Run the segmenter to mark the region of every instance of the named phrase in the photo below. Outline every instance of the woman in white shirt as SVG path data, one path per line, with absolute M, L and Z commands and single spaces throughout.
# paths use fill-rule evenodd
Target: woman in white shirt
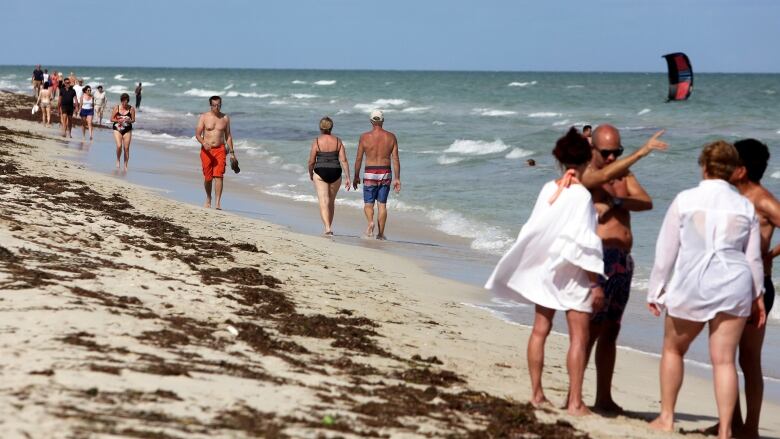
M 717 141 L 704 147 L 699 159 L 704 178 L 697 187 L 679 193 L 670 206 L 659 233 L 655 261 L 650 277 L 647 301 L 649 310 L 657 316 L 666 309 L 664 343 L 660 368 L 661 382 L 661 413 L 651 424 L 655 429 L 673 431 L 675 403 L 682 383 L 684 368 L 683 358 L 690 344 L 709 322 L 709 344 L 720 425 L 719 438 L 731 438 L 731 418 L 738 394 L 735 355 L 742 331 L 751 313 L 759 327 L 765 323 L 765 312 L 761 296 L 763 289 L 763 269 L 761 260 L 759 226 L 752 203 L 727 182 L 740 162 L 738 153 L 733 146 L 723 141 Z

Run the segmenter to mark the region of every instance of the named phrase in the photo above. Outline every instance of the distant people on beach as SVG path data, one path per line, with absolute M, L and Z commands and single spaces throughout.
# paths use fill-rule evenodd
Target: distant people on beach
M 32 76 L 32 84 L 34 93 L 34 97 L 37 98 L 40 92 L 44 78 L 44 73 L 41 69 L 41 65 L 36 65 L 33 71 Z
M 42 123 L 47 127 L 51 127 L 51 106 L 52 96 L 51 89 L 48 82 L 44 82 L 41 90 L 36 101 L 36 105 L 38 105 L 40 110 L 42 119 Z
M 77 102 L 81 103 L 81 99 L 83 94 L 84 85 L 83 84 L 83 79 L 78 79 L 76 84 L 72 85 L 72 87 L 75 91 L 76 92 Z M 78 107 L 79 113 L 80 111 L 80 107 Z
M 598 280 L 604 290 L 605 298 L 603 310 L 592 313 L 588 351 L 588 359 L 595 345 L 595 361 L 597 373 L 597 382 L 594 409 L 611 413 L 622 413 L 622 408 L 616 404 L 612 396 L 611 387 L 616 358 L 616 343 L 621 327 L 622 318 L 628 303 L 634 267 L 634 263 L 630 253 L 633 245 L 633 238 L 631 228 L 631 211 L 637 212 L 651 209 L 653 205 L 650 197 L 642 187 L 633 173 L 629 172 L 601 185 L 589 188 L 599 216 L 596 233 L 602 240 L 605 276 L 599 276 Z M 597 127 L 592 136 L 593 155 L 589 167 L 597 170 L 618 160 L 624 151 L 618 129 L 608 124 L 602 124 Z M 587 124 L 583 129 L 583 135 L 590 130 Z
M 332 226 L 335 210 L 335 199 L 341 185 L 342 173 L 346 175 L 345 189 L 349 190 L 351 185 L 349 174 L 349 166 L 344 145 L 340 138 L 332 135 L 333 123 L 332 119 L 324 116 L 319 123 L 320 135 L 312 142 L 308 162 L 308 172 L 317 193 L 321 218 L 324 226 L 324 235 L 333 236 Z
M 76 93 L 71 86 L 71 82 L 69 78 L 66 78 L 63 82 L 63 86 L 61 90 L 58 105 L 58 110 L 60 114 L 62 129 L 62 136 L 70 138 L 72 130 L 72 119 L 78 104 L 76 97 Z
M 401 189 L 400 172 L 400 163 L 397 138 L 392 132 L 383 129 L 384 117 L 382 110 L 373 110 L 370 115 L 372 130 L 361 135 L 359 140 L 353 178 L 353 188 L 356 190 L 361 181 L 360 174 L 364 156 L 366 161 L 365 171 L 363 175 L 363 187 L 364 211 L 368 224 L 364 236 L 368 238 L 373 237 L 374 229 L 374 205 L 378 202 L 377 229 L 376 239 L 382 240 L 386 239 L 385 228 L 387 217 L 386 205 L 392 183 L 395 192 L 399 193 Z M 395 180 L 393 177 L 391 163 L 395 171 Z
M 94 104 L 95 116 L 97 117 L 99 126 L 103 126 L 102 125 L 103 114 L 105 109 L 108 104 L 107 96 L 104 90 L 102 85 L 98 85 L 95 93 L 94 94 Z
M 209 98 L 210 111 L 200 114 L 195 131 L 195 137 L 201 145 L 200 155 L 205 182 L 204 185 L 206 196 L 204 207 L 211 208 L 212 198 L 212 181 L 216 179 L 215 190 L 216 201 L 215 205 L 216 209 L 221 210 L 221 200 L 223 189 L 223 181 L 226 165 L 226 144 L 229 148 L 231 160 L 235 160 L 235 153 L 229 117 L 221 111 L 222 99 L 218 96 L 213 96 Z
M 142 84 L 140 81 L 135 89 L 136 107 L 139 110 L 140 108 L 142 96 Z
M 590 144 L 592 144 L 592 126 L 590 125 L 584 125 L 582 131 L 582 135 L 587 139 Z
M 53 71 L 49 79 L 51 95 L 52 100 L 57 98 L 60 85 L 60 80 L 57 71 Z
M 684 375 L 684 357 L 690 345 L 705 326 L 709 325 L 709 345 L 719 423 L 718 438 L 732 438 L 732 418 L 739 394 L 735 360 L 736 351 L 749 316 L 757 329 L 763 328 L 766 318 L 763 296 L 764 282 L 764 268 L 762 260 L 760 226 L 753 204 L 730 185 L 729 181 L 741 162 L 736 148 L 722 140 L 705 145 L 699 159 L 703 179 L 697 187 L 679 193 L 671 203 L 659 232 L 654 263 L 649 280 L 647 302 L 649 311 L 657 317 L 666 310 L 664 338 L 660 368 L 661 412 L 651 425 L 654 429 L 673 432 L 675 405 Z
M 133 124 L 136 120 L 136 113 L 134 108 L 129 105 L 130 96 L 126 93 L 122 93 L 120 97 L 120 104 L 115 107 L 112 111 L 110 122 L 113 122 L 113 133 L 116 144 L 116 168 L 120 170 L 120 160 L 124 151 L 124 170 L 127 171 L 129 159 L 129 151 L 132 138 L 132 134 Z
M 48 69 L 44 69 L 43 74 L 43 84 L 44 84 L 48 83 L 50 79 L 50 75 L 49 74 Z
M 780 253 L 780 245 L 771 248 L 772 238 L 775 228 L 780 227 L 780 201 L 760 183 L 767 168 L 770 155 L 767 145 L 755 139 L 744 139 L 734 143 L 741 162 L 731 180 L 742 195 L 746 197 L 754 206 L 759 225 L 761 254 L 763 259 L 764 291 L 763 299 L 766 315 L 769 316 L 775 302 L 775 289 L 772 280 L 772 269 L 773 261 Z M 766 325 L 760 327 L 750 321 L 746 324 L 739 343 L 739 364 L 743 372 L 745 385 L 746 413 L 743 421 L 739 399 L 737 399 L 732 421 L 732 433 L 738 437 L 753 438 L 759 436 L 759 424 L 763 397 L 764 383 L 761 357 Z M 717 425 L 713 433 L 717 433 Z
M 94 113 L 94 98 L 90 86 L 85 86 L 80 100 L 79 107 L 80 118 L 82 119 L 82 136 L 86 137 L 87 129 L 89 132 L 89 140 L 93 140 L 93 124 L 92 124 Z

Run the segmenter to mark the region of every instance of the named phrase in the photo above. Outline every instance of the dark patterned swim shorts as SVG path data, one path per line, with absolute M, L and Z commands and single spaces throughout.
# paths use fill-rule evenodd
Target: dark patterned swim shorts
M 605 304 L 602 310 L 592 315 L 591 321 L 595 323 L 601 323 L 605 321 L 620 323 L 629 299 L 630 290 L 634 267 L 634 262 L 629 252 L 625 250 L 617 248 L 603 248 L 604 260 L 604 271 L 608 278 L 599 276 L 599 282 L 604 290 L 605 298 Z

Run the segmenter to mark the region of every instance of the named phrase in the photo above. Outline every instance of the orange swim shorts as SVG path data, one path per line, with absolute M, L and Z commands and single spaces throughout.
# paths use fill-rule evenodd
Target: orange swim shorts
M 224 144 L 212 148 L 208 151 L 202 147 L 200 153 L 203 173 L 206 181 L 210 181 L 214 178 L 223 178 L 226 167 L 226 152 Z

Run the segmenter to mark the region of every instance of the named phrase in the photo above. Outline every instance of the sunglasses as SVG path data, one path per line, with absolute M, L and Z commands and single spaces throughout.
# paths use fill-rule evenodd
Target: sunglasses
M 606 150 L 599 150 L 600 154 L 601 154 L 602 158 L 607 159 L 610 155 L 614 155 L 615 158 L 619 158 L 623 153 L 624 149 L 621 145 L 620 147 L 616 149 Z

